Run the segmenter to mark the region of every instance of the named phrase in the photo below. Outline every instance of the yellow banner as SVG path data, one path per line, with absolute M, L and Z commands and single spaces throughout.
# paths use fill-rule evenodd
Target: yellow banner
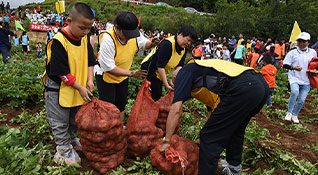
M 291 34 L 289 41 L 290 42 L 296 42 L 298 36 L 301 32 L 301 30 L 297 22 L 298 21 L 295 21 Z
M 56 4 L 56 9 L 57 13 L 61 13 L 65 12 L 65 1 L 58 1 L 60 2 L 56 2 L 56 3 L 55 6 Z

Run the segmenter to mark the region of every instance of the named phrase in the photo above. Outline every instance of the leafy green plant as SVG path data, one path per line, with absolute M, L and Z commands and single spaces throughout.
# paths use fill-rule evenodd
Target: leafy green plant
M 43 84 L 39 75 L 43 74 L 44 68 L 44 64 L 45 66 L 44 60 L 34 59 L 22 61 L 13 60 L 8 64 L 0 64 L 0 80 L 1 78 L 0 87 L 0 104 L 6 104 L 13 107 L 19 107 L 23 106 L 32 105 L 43 102 L 41 101 L 43 94 Z
M 124 174 L 133 175 L 159 175 L 163 174 L 152 166 L 150 156 L 147 157 L 141 160 L 138 156 L 136 159 L 129 168 L 126 169 L 121 166 L 109 173 L 109 175 L 120 175 Z
M 24 111 L 16 118 L 14 118 L 10 121 L 21 125 L 29 134 L 30 132 L 30 139 L 31 143 L 36 143 L 40 141 L 46 143 L 52 140 L 53 140 L 53 135 L 52 137 L 51 129 L 47 120 L 45 108 L 35 115 L 34 116 L 25 111 Z
M 200 130 L 201 130 L 206 121 L 201 119 L 196 119 L 191 113 L 187 112 L 183 112 L 183 117 L 182 115 L 181 121 L 180 136 L 185 137 L 195 142 L 198 138 L 199 139 Z

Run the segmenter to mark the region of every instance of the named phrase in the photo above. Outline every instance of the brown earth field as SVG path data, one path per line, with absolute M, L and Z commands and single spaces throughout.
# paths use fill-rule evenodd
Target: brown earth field
M 275 113 L 270 116 L 266 116 L 266 112 L 264 109 L 253 118 L 261 128 L 267 128 L 271 135 L 266 136 L 270 141 L 261 141 L 256 143 L 259 147 L 263 147 L 268 150 L 277 148 L 284 151 L 288 152 L 295 156 L 297 160 L 302 160 L 304 159 L 314 164 L 317 163 L 318 158 L 318 154 L 317 150 L 312 150 L 312 145 L 317 145 L 318 139 L 318 107 L 309 103 L 317 97 L 308 96 L 302 109 L 299 115 L 300 124 L 307 127 L 310 131 L 308 132 L 299 132 L 292 130 L 287 130 L 284 126 L 292 125 L 292 123 L 284 120 L 280 118 Z M 7 115 L 4 116 L 7 120 L 3 122 L 0 122 L 0 126 L 5 125 L 16 128 L 21 126 L 14 123 L 11 123 L 10 120 L 15 117 L 22 113 L 22 109 L 17 108 L 13 109 L 5 107 L 0 107 L 0 112 Z M 246 173 L 251 173 L 259 168 L 263 169 L 271 169 L 270 165 L 264 161 L 258 161 L 254 166 L 250 167 L 243 167 L 243 169 L 248 169 Z M 92 168 L 82 152 L 78 153 L 81 156 L 82 160 L 80 171 L 84 172 L 86 171 L 93 170 L 94 175 L 100 174 Z M 40 111 L 41 106 L 37 105 L 30 109 L 26 109 L 28 113 L 34 114 Z M 121 165 L 126 168 L 132 165 L 134 160 L 129 158 L 125 158 L 125 162 Z M 274 174 L 282 175 L 283 174 L 288 174 L 286 170 L 280 169 L 276 169 Z M 278 104 L 274 103 L 272 108 L 286 110 Z M 307 116 L 306 121 L 302 120 L 302 116 Z M 54 154 L 56 150 L 52 150 L 52 154 Z M 309 120 L 313 122 L 305 122 Z M 308 149 L 308 145 L 310 146 Z M 198 117 L 197 115 L 194 116 Z

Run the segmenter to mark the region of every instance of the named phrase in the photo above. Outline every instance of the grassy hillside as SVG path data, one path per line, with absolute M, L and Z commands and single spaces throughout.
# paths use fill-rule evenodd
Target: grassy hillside
M 73 0 L 66 0 L 66 13 L 70 10 L 71 5 L 77 2 L 84 2 L 90 5 L 90 7 L 96 11 L 96 19 L 102 21 L 104 24 L 108 21 L 112 21 L 116 14 L 122 11 L 131 11 L 135 13 L 137 17 L 141 16 L 141 26 L 147 30 L 149 29 L 153 30 L 157 28 L 166 32 L 177 33 L 180 28 L 185 24 L 190 24 L 194 26 L 198 31 L 200 35 L 208 36 L 211 32 L 211 29 L 215 27 L 215 19 L 212 17 L 202 16 L 194 14 L 188 13 L 182 8 L 178 8 L 161 6 L 154 6 L 138 5 L 138 6 L 123 2 L 114 1 L 98 0 L 81 0 L 77 1 Z M 55 4 L 56 0 L 47 0 L 40 4 L 42 9 L 42 10 L 46 10 L 55 11 Z M 32 9 L 34 7 L 38 4 L 30 4 L 23 7 Z

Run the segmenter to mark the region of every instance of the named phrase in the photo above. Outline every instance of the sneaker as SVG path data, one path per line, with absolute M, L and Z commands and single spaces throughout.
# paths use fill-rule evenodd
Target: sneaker
M 72 139 L 72 140 L 71 144 L 76 151 L 82 151 L 82 146 L 79 140 L 80 140 L 80 139 L 76 137 L 77 138 Z
M 241 165 L 235 166 L 229 164 L 226 160 L 220 159 L 220 161 L 218 163 L 218 170 L 221 170 L 218 172 L 222 172 L 218 174 L 229 175 L 241 175 L 241 171 L 242 167 Z
M 291 118 L 291 119 L 295 124 L 299 124 L 298 116 L 293 115 Z
M 68 165 L 69 165 L 73 164 L 78 163 L 80 164 L 81 160 L 79 156 L 75 150 L 73 149 L 72 145 L 66 145 L 68 146 L 61 145 L 63 146 L 57 146 L 56 149 L 57 151 L 54 157 L 54 159 L 58 162 L 64 162 Z
M 285 120 L 290 121 L 291 121 L 292 115 L 291 113 L 287 113 L 285 117 Z
M 223 174 L 224 168 L 225 170 L 228 166 L 229 165 L 226 160 L 222 159 L 221 159 L 218 161 L 217 174 Z

